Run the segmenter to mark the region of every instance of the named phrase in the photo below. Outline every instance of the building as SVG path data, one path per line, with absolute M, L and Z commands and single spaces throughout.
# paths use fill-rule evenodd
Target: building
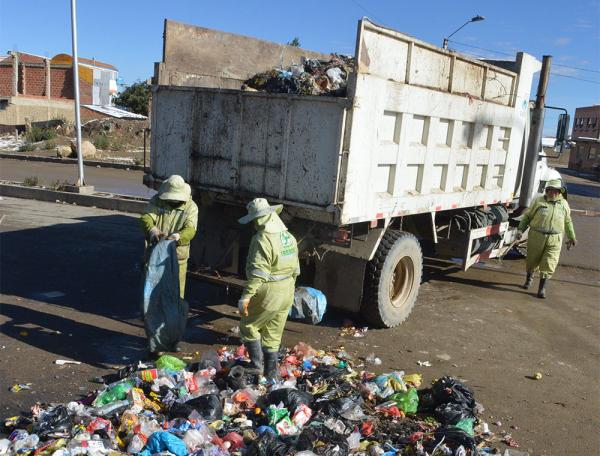
M 575 145 L 571 150 L 571 154 L 569 160 L 569 168 L 575 170 L 583 172 L 598 173 L 600 169 L 600 105 L 576 108 L 573 127 L 571 138 Z
M 74 121 L 74 93 L 72 56 L 65 54 L 59 54 L 51 58 L 21 52 L 11 51 L 5 56 L 0 57 L 0 128 L 11 129 L 31 123 L 42 123 L 59 118 Z M 117 84 L 118 70 L 112 65 L 95 60 L 79 58 L 79 87 L 82 119 L 96 117 L 95 111 L 84 107 L 83 105 L 100 106 L 111 106 L 113 97 L 117 94 Z

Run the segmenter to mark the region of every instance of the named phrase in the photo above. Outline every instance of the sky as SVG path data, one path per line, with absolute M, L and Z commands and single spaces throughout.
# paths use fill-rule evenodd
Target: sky
M 363 15 L 378 23 L 441 46 L 442 39 L 476 14 L 484 16 L 484 21 L 469 24 L 452 37 L 451 48 L 475 57 L 511 59 L 517 51 L 528 52 L 541 60 L 542 55 L 553 55 L 553 65 L 546 104 L 567 108 L 572 118 L 576 107 L 600 104 L 600 0 L 507 0 L 494 2 L 477 0 L 432 1 L 378 0 L 304 0 L 300 1 L 208 0 L 78 0 L 77 5 L 79 55 L 114 64 L 126 84 L 152 77 L 154 62 L 161 61 L 163 21 L 167 18 L 191 24 L 283 43 L 299 36 L 302 47 L 316 51 L 354 54 L 357 22 Z M 70 0 L 0 0 L 0 54 L 13 50 L 52 57 L 57 53 L 71 53 Z M 545 134 L 553 134 L 557 115 L 548 111 L 545 126 Z

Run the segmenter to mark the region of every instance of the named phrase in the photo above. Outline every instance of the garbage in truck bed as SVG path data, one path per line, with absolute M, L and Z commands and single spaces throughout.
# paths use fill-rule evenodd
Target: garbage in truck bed
M 148 456 L 156 454 L 227 456 L 312 455 L 472 455 L 499 454 L 490 444 L 506 440 L 506 435 L 495 437 L 489 430 L 489 426 L 477 417 L 483 409 L 475 400 L 472 390 L 455 378 L 445 377 L 435 380 L 429 388 L 421 388 L 422 375 L 400 371 L 378 374 L 369 372 L 343 349 L 322 351 L 301 342 L 292 349 L 280 351 L 280 380 L 268 385 L 262 376 L 248 374 L 243 368 L 247 353 L 244 347 L 211 349 L 192 364 L 166 354 L 153 363 L 132 365 L 104 377 L 107 384 L 100 390 L 66 404 L 51 403 L 35 404 L 27 415 L 8 418 L 4 424 L 8 437 L 0 440 L 0 455 L 52 455 L 59 456 L 120 454 L 127 453 Z
M 271 93 L 284 93 L 302 95 L 318 95 L 340 97 L 345 97 L 347 92 L 348 75 L 354 71 L 354 57 L 332 54 L 331 60 L 327 61 L 323 60 L 302 58 L 301 63 L 282 69 L 273 69 L 255 75 L 244 82 L 241 90 L 264 91 Z

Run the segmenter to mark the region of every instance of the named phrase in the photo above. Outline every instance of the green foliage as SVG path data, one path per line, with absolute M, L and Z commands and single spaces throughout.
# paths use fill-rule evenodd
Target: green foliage
M 64 180 L 61 183 L 61 181 L 57 179 L 58 180 L 53 181 L 49 186 L 50 189 L 57 191 L 63 191 L 68 184 L 70 183 Z
M 301 45 L 299 38 L 300 37 L 294 37 L 292 40 L 287 43 L 287 45 L 295 47 L 300 47 Z
M 147 116 L 150 98 L 151 94 L 150 87 L 146 82 L 136 82 L 125 89 L 114 101 L 117 106 L 121 106 L 135 113 Z
M 28 143 L 25 143 L 19 147 L 19 151 L 22 152 L 27 152 L 35 150 L 36 147 L 32 144 Z
M 24 179 L 23 184 L 24 186 L 33 187 L 38 185 L 39 183 L 39 178 L 36 176 L 31 176 Z
M 44 141 L 56 138 L 57 134 L 55 130 L 51 128 L 44 128 L 36 126 L 32 126 L 25 134 L 26 139 L 29 143 L 33 143 L 41 141 Z
M 92 138 L 92 142 L 97 149 L 106 150 L 110 149 L 110 140 L 109 136 L 103 133 L 101 133 Z
M 50 140 L 51 141 L 46 141 L 44 144 L 44 149 L 47 150 L 51 150 L 55 148 L 56 148 L 56 144 L 54 141 Z
M 126 145 L 121 138 L 105 133 L 100 133 L 92 138 L 92 142 L 96 148 L 102 150 L 106 150 L 119 151 L 124 149 Z

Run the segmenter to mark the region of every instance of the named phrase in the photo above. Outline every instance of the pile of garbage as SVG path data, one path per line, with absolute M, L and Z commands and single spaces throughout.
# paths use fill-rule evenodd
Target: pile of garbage
M 377 375 L 363 369 L 342 349 L 323 352 L 301 342 L 292 349 L 280 353 L 280 379 L 269 384 L 263 377 L 248 374 L 243 367 L 248 359 L 246 347 L 211 349 L 196 362 L 188 363 L 174 356 L 163 355 L 154 363 L 131 365 L 102 378 L 108 383 L 85 397 L 65 404 L 51 403 L 33 405 L 30 414 L 9 418 L 4 423 L 9 438 L 0 440 L 0 455 L 37 455 L 72 456 L 81 454 L 100 455 L 127 453 L 148 456 L 155 454 L 211 456 L 241 455 L 248 456 L 320 455 L 325 456 L 364 455 L 475 455 L 494 454 L 495 450 L 487 446 L 489 441 L 487 425 L 476 418 L 480 408 L 469 388 L 454 378 L 444 377 L 433 382 L 430 388 L 418 389 L 423 381 L 421 375 L 395 372 Z
M 301 63 L 282 69 L 275 69 L 257 74 L 244 82 L 241 90 L 264 91 L 271 93 L 284 93 L 302 95 L 319 95 L 339 97 L 345 97 L 347 92 L 348 75 L 354 71 L 354 57 L 332 54 L 331 59 L 327 61 L 323 60 L 302 58 Z

